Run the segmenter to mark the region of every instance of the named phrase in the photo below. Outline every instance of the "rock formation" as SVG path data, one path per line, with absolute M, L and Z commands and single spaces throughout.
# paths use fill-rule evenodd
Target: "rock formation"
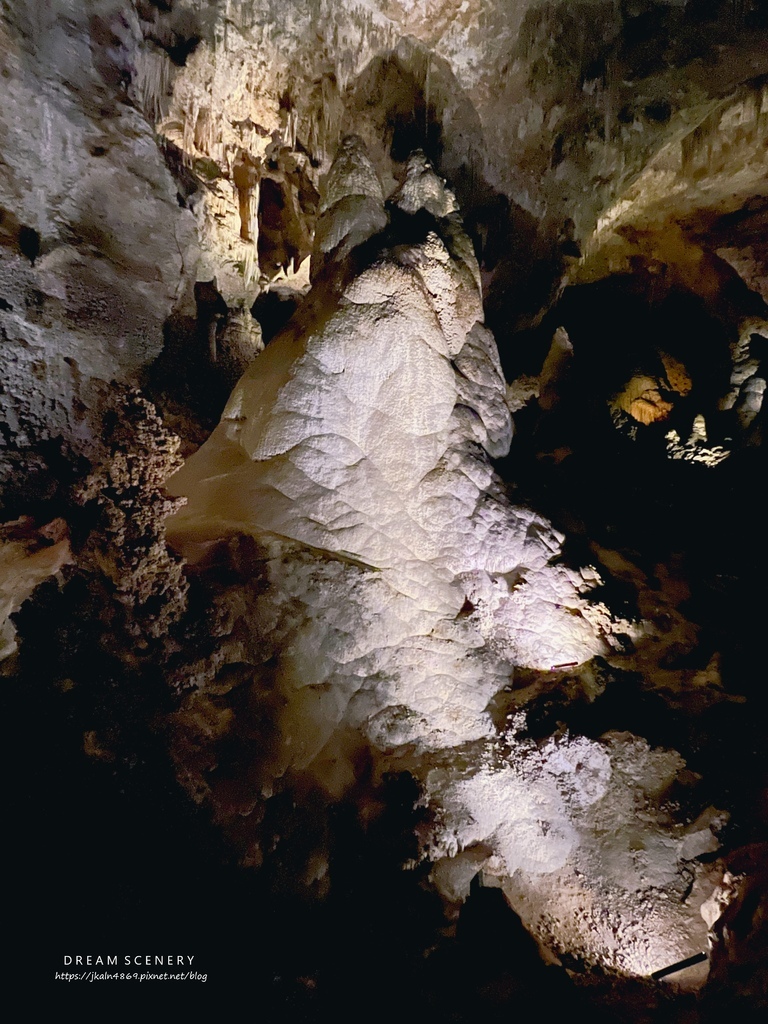
M 443 860 L 483 847 L 488 869 L 516 896 L 513 903 L 554 952 L 578 949 L 585 960 L 646 973 L 697 952 L 707 932 L 701 917 L 678 909 L 672 897 L 696 876 L 684 865 L 684 826 L 671 827 L 653 800 L 666 791 L 683 764 L 677 754 L 651 752 L 641 739 L 618 736 L 600 743 L 565 738 L 541 748 L 509 726 L 497 731 L 487 709 L 518 667 L 547 670 L 580 665 L 611 648 L 612 633 L 629 629 L 583 595 L 600 581 L 596 572 L 558 566 L 559 538 L 546 520 L 510 503 L 487 458 L 507 453 L 512 428 L 494 341 L 482 324 L 477 265 L 452 196 L 419 152 L 410 160 L 390 204 L 390 227 L 355 249 L 360 221 L 348 215 L 347 194 L 355 199 L 374 172 L 358 140 L 348 140 L 331 170 L 326 235 L 347 258 L 324 272 L 291 327 L 272 342 L 236 386 L 216 431 L 167 486 L 188 502 L 169 522 L 171 541 L 192 562 L 225 537 L 249 533 L 263 552 L 266 589 L 251 611 L 253 627 L 271 641 L 270 680 L 280 693 L 277 751 L 262 783 L 269 793 L 285 773 L 311 772 L 339 798 L 354 779 L 353 764 L 345 766 L 350 734 L 362 734 L 379 757 L 403 761 L 424 781 L 424 796 L 439 823 L 423 843 L 429 858 L 443 861 L 440 876 L 456 894 L 455 871 Z M 551 909 L 549 891 L 557 872 L 563 876 Z M 258 673 L 249 686 L 258 691 L 266 685 Z M 707 888 L 688 899 L 702 903 Z M 204 774 L 194 788 L 208 789 Z M 581 917 L 585 899 L 594 909 Z
M 251 922 L 246 971 L 275 1019 L 337 1015 L 391 983 L 422 1020 L 494 1018 L 550 992 L 553 1012 L 694 1024 L 764 1012 L 766 784 L 760 715 L 762 650 L 764 398 L 768 369 L 767 129 L 768 17 L 760 0 L 629 0 L 613 3 L 471 0 L 49 0 L 6 0 L 0 14 L 0 153 L 0 507 L 0 666 L 12 729 L 19 870 L 65 928 L 163 917 L 192 934 L 231 935 L 232 904 Z M 56 853 L 72 884 L 54 892 L 50 835 L 81 837 Z M 659 979 L 653 973 L 702 952 L 708 960 Z
M 309 293 L 301 316 L 254 363 L 236 387 L 214 434 L 167 486 L 188 502 L 170 521 L 171 540 L 193 560 L 197 549 L 236 532 L 288 540 L 318 553 L 318 573 L 330 573 L 328 597 L 310 573 L 306 596 L 291 588 L 291 602 L 304 601 L 310 621 L 293 634 L 286 677 L 288 713 L 296 722 L 318 720 L 319 735 L 302 754 L 299 736 L 291 737 L 301 767 L 312 761 L 339 723 L 361 729 L 381 749 L 410 744 L 424 750 L 470 741 L 489 734 L 488 701 L 505 682 L 514 663 L 543 669 L 561 663 L 581 664 L 606 647 L 581 595 L 591 577 L 550 564 L 558 553 L 558 538 L 540 516 L 510 506 L 488 461 L 488 454 L 504 455 L 511 439 L 511 423 L 493 339 L 483 326 L 476 262 L 450 194 L 420 154 L 415 156 L 392 202 L 392 233 L 380 235 L 357 268 L 354 256 Z M 344 180 L 353 197 L 358 179 L 373 172 L 364 154 L 347 144 L 330 176 L 339 224 L 329 228 L 345 246 Z M 416 236 L 410 245 L 397 245 L 397 230 Z M 342 603 L 340 587 L 358 596 Z M 277 592 L 285 587 L 275 566 Z

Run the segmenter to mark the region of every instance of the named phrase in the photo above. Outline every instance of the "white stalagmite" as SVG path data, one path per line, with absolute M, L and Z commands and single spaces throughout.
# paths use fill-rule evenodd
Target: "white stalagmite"
M 512 435 L 495 341 L 483 326 L 478 268 L 449 191 L 418 153 L 396 198 L 406 204 L 397 217 L 427 216 L 416 242 L 406 246 L 382 244 L 369 264 L 350 282 L 317 288 L 307 301 L 305 317 L 271 344 L 237 384 L 214 435 L 171 481 L 169 490 L 190 500 L 169 525 L 172 538 L 183 549 L 234 532 L 291 539 L 312 549 L 319 569 L 329 572 L 329 555 L 358 563 L 347 594 L 334 594 L 304 629 L 312 641 L 296 689 L 319 685 L 342 688 L 332 700 L 334 726 L 344 717 L 384 748 L 411 741 L 432 749 L 488 735 L 492 726 L 484 708 L 518 663 L 546 669 L 561 662 L 583 662 L 604 649 L 604 639 L 583 614 L 585 581 L 579 574 L 549 563 L 559 552 L 559 539 L 543 518 L 509 504 L 486 456 L 506 453 Z M 360 143 L 342 145 L 325 207 L 343 208 L 345 178 L 349 194 L 375 198 L 369 179 L 373 172 Z M 353 638 L 354 656 L 337 649 L 339 628 Z M 325 659 L 314 659 L 318 634 L 323 632 Z M 477 611 L 458 617 L 467 600 Z M 292 659 L 306 639 L 292 641 Z M 440 216 L 426 215 L 420 198 Z
M 568 866 L 588 831 L 578 819 L 610 791 L 613 755 L 595 740 L 557 745 L 538 753 L 505 734 L 508 755 L 500 754 L 488 703 L 508 683 L 515 665 L 547 670 L 563 664 L 580 664 L 607 649 L 613 624 L 605 609 L 583 596 L 599 580 L 593 569 L 577 571 L 556 563 L 562 539 L 544 518 L 510 503 L 488 459 L 507 452 L 513 431 L 494 339 L 483 325 L 478 265 L 449 191 L 419 152 L 410 161 L 404 183 L 392 198 L 390 226 L 323 273 L 289 327 L 260 354 L 236 386 L 216 431 L 169 483 L 171 493 L 188 497 L 188 504 L 169 521 L 169 537 L 191 560 L 227 534 L 250 533 L 267 553 L 268 588 L 252 623 L 278 661 L 282 753 L 272 767 L 274 774 L 334 764 L 324 783 L 339 796 L 353 776 L 344 766 L 342 733 L 357 730 L 381 753 L 408 750 L 438 821 L 427 845 L 438 859 L 484 842 L 494 851 L 502 874 L 520 871 L 531 881 Z M 328 254 L 344 241 L 344 224 L 359 226 L 345 197 L 364 197 L 366 210 L 385 210 L 359 139 L 342 145 L 322 210 L 339 210 L 340 223 L 324 225 Z M 366 214 L 363 235 L 378 218 Z
M 312 265 L 313 278 L 317 274 L 327 258 L 342 259 L 355 247 L 383 230 L 387 224 L 382 187 L 359 136 L 347 136 L 343 140 L 325 183 L 320 205 L 320 214 L 315 231 Z

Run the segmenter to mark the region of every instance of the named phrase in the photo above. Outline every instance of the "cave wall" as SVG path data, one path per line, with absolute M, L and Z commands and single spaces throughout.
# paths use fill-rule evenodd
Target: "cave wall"
M 304 293 L 320 185 L 343 133 L 361 134 L 388 192 L 409 152 L 420 145 L 455 190 L 481 261 L 488 316 L 500 334 L 537 321 L 565 279 L 593 280 L 655 245 L 671 253 L 675 241 L 648 240 L 654 195 L 693 249 L 669 262 L 696 264 L 697 245 L 735 266 L 759 292 L 765 277 L 762 249 L 756 227 L 741 249 L 724 236 L 727 220 L 748 205 L 758 225 L 763 192 L 765 25 L 760 5 L 687 3 L 477 5 L 455 2 L 375 5 L 210 3 L 191 0 L 39 5 L 19 0 L 4 7 L 3 222 L 3 326 L 8 356 L 5 445 L 8 465 L 21 466 L 14 448 L 49 443 L 49 454 L 35 453 L 40 471 L 61 445 L 77 450 L 90 445 L 86 410 L 96 402 L 90 382 L 130 377 L 160 353 L 167 318 L 195 315 L 190 289 L 194 281 L 211 282 L 239 318 L 265 288 L 282 285 Z M 584 249 L 589 258 L 574 269 L 572 256 Z
M 88 411 L 98 402 L 98 384 L 129 378 L 161 351 L 165 318 L 186 299 L 196 240 L 192 217 L 177 203 L 175 186 L 145 117 L 130 103 L 128 93 L 139 43 L 138 23 L 130 5 L 116 3 L 40 5 L 32 2 L 5 5 L 2 32 L 4 103 L 2 122 L 3 179 L 0 191 L 2 256 L 3 434 L 3 481 L 12 489 L 23 484 L 34 460 L 69 458 L 94 451 L 99 421 L 89 422 Z

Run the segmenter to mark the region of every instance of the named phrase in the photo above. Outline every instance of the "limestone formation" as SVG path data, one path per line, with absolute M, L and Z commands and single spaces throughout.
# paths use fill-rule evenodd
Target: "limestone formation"
M 476 264 L 448 195 L 414 245 L 383 245 L 337 299 L 330 285 L 306 301 L 319 315 L 273 341 L 236 387 L 215 433 L 168 485 L 188 503 L 168 524 L 174 543 L 191 557 L 197 547 L 237 531 L 290 539 L 318 552 L 319 563 L 353 561 L 355 597 L 306 624 L 306 639 L 294 638 L 291 659 L 302 666 L 295 684 L 306 695 L 323 686 L 334 716 L 322 735 L 343 721 L 362 728 L 381 749 L 409 743 L 428 749 L 488 735 L 487 703 L 516 663 L 545 668 L 560 662 L 582 662 L 603 649 L 606 641 L 590 621 L 581 593 L 589 584 L 577 573 L 550 564 L 559 552 L 551 528 L 537 515 L 510 506 L 484 452 L 503 454 L 510 442 L 510 420 L 493 340 L 482 325 Z M 444 187 L 419 155 L 411 166 L 420 181 L 429 180 L 427 203 L 433 206 Z M 313 664 L 299 653 L 314 650 L 322 634 L 325 657 Z M 456 618 L 467 601 L 473 614 Z M 417 213 L 409 197 L 405 213 Z M 336 653 L 341 634 L 349 638 Z
M 483 845 L 497 874 L 525 890 L 525 919 L 555 950 L 578 947 L 586 958 L 634 971 L 691 953 L 706 928 L 657 949 L 654 964 L 651 947 L 679 922 L 664 911 L 671 888 L 683 886 L 682 834 L 671 832 L 654 813 L 638 826 L 645 849 L 656 849 L 640 882 L 617 866 L 610 883 L 634 921 L 645 909 L 655 917 L 653 931 L 625 937 L 622 952 L 594 939 L 576 917 L 554 919 L 542 905 L 553 873 L 568 870 L 581 877 L 582 892 L 599 903 L 604 879 L 599 859 L 610 856 L 596 836 L 628 829 L 644 796 L 624 796 L 625 747 L 669 764 L 663 773 L 650 767 L 647 785 L 665 787 L 682 765 L 676 754 L 651 753 L 634 737 L 611 744 L 575 739 L 540 749 L 507 730 L 498 735 L 486 710 L 517 666 L 547 670 L 581 663 L 610 648 L 611 632 L 621 628 L 583 594 L 600 580 L 594 570 L 575 571 L 557 563 L 559 537 L 543 519 L 509 503 L 485 453 L 504 454 L 512 435 L 495 345 L 481 322 L 477 269 L 450 194 L 418 153 L 391 202 L 408 217 L 429 215 L 417 240 L 407 247 L 383 239 L 353 280 L 315 286 L 306 303 L 316 315 L 274 340 L 237 385 L 218 428 L 167 486 L 188 502 L 168 523 L 173 544 L 193 560 L 223 537 L 249 533 L 266 553 L 267 589 L 252 613 L 257 630 L 269 611 L 282 705 L 276 773 L 313 770 L 322 782 L 323 764 L 335 763 L 330 786 L 337 787 L 347 732 L 360 730 L 380 756 L 410 756 L 438 823 L 424 847 L 434 860 Z M 346 145 L 328 180 L 342 194 L 342 172 L 357 170 Z M 579 824 L 585 809 L 599 809 L 601 825 Z M 337 199 L 339 238 L 348 221 Z M 612 843 L 610 857 L 630 856 Z
M 10 619 L 11 614 L 18 611 L 40 583 L 57 573 L 71 558 L 66 526 L 62 520 L 54 521 L 38 529 L 29 518 L 3 524 L 0 530 L 0 661 L 10 656 L 16 649 L 15 630 Z
M 124 939 L 138 918 L 240 945 L 250 1000 L 267 1020 L 320 1019 L 366 1013 L 373 993 L 392 989 L 397 1012 L 423 1020 L 501 1019 L 533 1009 L 540 1015 L 699 1024 L 764 1017 L 766 787 L 762 729 L 764 395 L 768 373 L 768 14 L 761 0 L 556 0 L 5 0 L 0 11 L 0 352 L 0 673 L 8 706 L 9 843 L 28 916 L 69 944 L 73 925 Z M 702 952 L 706 961 L 654 980 L 653 973 Z

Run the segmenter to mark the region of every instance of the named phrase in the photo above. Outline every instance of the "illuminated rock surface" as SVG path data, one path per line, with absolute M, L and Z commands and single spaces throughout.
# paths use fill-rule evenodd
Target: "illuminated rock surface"
M 768 378 L 767 12 L 760 0 L 602 3 L 452 0 L 6 0 L 0 13 L 0 142 L 0 449 L 2 681 L 7 700 L 10 834 L 21 890 L 62 942 L 135 928 L 143 944 L 150 921 L 241 954 L 250 997 L 266 1020 L 358 1015 L 382 991 L 421 1020 L 507 1019 L 514 1013 L 675 1024 L 763 1019 L 765 1004 L 764 854 L 768 823 L 762 728 L 765 382 Z M 658 984 L 649 973 L 709 947 L 711 966 L 699 964 Z
M 510 506 L 485 454 L 505 454 L 511 438 L 511 424 L 494 341 L 482 324 L 477 265 L 449 193 L 421 157 L 415 158 L 394 201 L 394 224 L 429 207 L 438 212 L 420 223 L 417 244 L 383 244 L 353 280 L 310 293 L 306 303 L 315 316 L 275 340 L 236 386 L 217 430 L 168 486 L 188 502 L 170 523 L 171 538 L 183 551 L 234 532 L 289 538 L 318 551 L 318 569 L 341 577 L 325 599 L 318 581 L 308 577 L 307 615 L 312 621 L 291 640 L 288 686 L 312 702 L 333 707 L 329 728 L 344 721 L 363 729 L 382 749 L 411 743 L 430 748 L 476 739 L 490 733 L 486 706 L 516 663 L 543 669 L 559 663 L 582 663 L 606 647 L 581 595 L 591 577 L 550 564 L 558 553 L 559 538 L 541 517 Z M 358 563 L 348 574 L 355 597 L 341 600 L 344 559 Z M 341 153 L 353 196 L 359 175 L 345 148 Z M 333 571 L 319 552 L 338 556 Z M 331 173 L 333 189 L 341 193 L 340 175 Z
M 66 534 L 66 524 L 62 521 L 54 521 L 37 531 L 32 522 L 23 520 L 7 523 L 0 527 L 0 661 L 16 651 L 15 631 L 9 617 L 13 613 L 18 611 L 40 583 L 60 570 L 72 558 Z
M 306 298 L 310 314 L 273 342 L 235 387 L 219 427 L 167 486 L 188 502 L 168 523 L 172 542 L 191 559 L 226 534 L 249 533 L 270 552 L 267 592 L 257 606 L 256 619 L 264 622 L 267 604 L 283 644 L 275 650 L 281 697 L 282 771 L 333 762 L 332 786 L 339 786 L 345 729 L 360 730 L 383 755 L 408 750 L 438 823 L 425 845 L 433 860 L 482 845 L 517 910 L 551 948 L 641 975 L 696 952 L 707 936 L 703 919 L 671 908 L 694 876 L 682 861 L 683 832 L 649 801 L 668 788 L 683 763 L 679 755 L 653 751 L 632 736 L 593 743 L 581 737 L 540 746 L 493 727 L 487 706 L 519 667 L 543 670 L 582 663 L 610 649 L 611 631 L 627 630 L 581 596 L 600 576 L 555 564 L 561 538 L 545 520 L 509 503 L 486 455 L 505 455 L 512 433 L 495 345 L 481 322 L 477 267 L 450 194 L 418 153 L 393 197 L 391 237 L 408 230 L 407 217 L 421 216 L 416 241 L 405 247 L 382 238 L 351 281 L 348 273 L 334 289 L 328 277 Z M 353 194 L 369 165 L 363 153 L 347 144 L 339 157 Z M 346 225 L 342 176 L 337 166 L 330 175 L 338 217 Z M 613 913 L 625 923 L 599 927 L 594 924 Z M 344 229 L 328 226 L 343 248 Z M 430 769 L 429 752 L 444 766 Z M 568 908 L 561 894 L 575 890 Z M 584 899 L 595 909 L 583 916 Z

